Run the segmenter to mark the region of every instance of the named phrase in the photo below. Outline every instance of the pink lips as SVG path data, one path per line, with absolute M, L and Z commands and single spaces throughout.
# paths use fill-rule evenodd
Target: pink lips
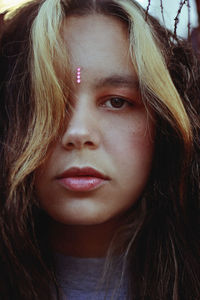
M 102 174 L 96 170 L 90 167 L 81 168 L 73 167 L 64 172 L 60 175 L 57 178 L 62 185 L 67 189 L 71 191 L 77 191 L 81 192 L 86 191 L 90 191 L 95 189 L 99 187 L 107 181 L 111 179 L 110 178 Z

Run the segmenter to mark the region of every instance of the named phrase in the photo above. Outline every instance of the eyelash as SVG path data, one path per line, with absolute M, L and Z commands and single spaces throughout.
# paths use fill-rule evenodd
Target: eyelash
M 120 97 L 115 96 L 111 97 L 104 102 L 102 106 L 106 106 L 106 103 L 110 101 L 111 104 L 111 101 L 117 99 L 122 101 L 123 102 L 122 106 L 118 107 L 113 107 L 115 106 L 110 105 L 109 109 L 110 107 L 110 109 L 119 110 L 123 108 L 124 108 L 125 105 L 130 107 L 131 105 L 131 107 L 135 105 L 132 103 L 132 102 L 125 99 L 121 97 Z

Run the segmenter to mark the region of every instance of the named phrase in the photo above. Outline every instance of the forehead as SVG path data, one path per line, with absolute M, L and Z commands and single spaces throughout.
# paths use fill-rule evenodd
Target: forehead
M 97 14 L 82 16 L 71 16 L 66 18 L 63 25 L 63 36 L 70 59 L 71 68 L 75 70 L 79 65 L 84 70 L 100 74 L 103 72 L 108 71 L 112 73 L 117 72 L 121 72 L 123 70 L 128 73 L 133 72 L 133 68 L 129 53 L 129 41 L 128 30 L 123 22 L 114 17 Z

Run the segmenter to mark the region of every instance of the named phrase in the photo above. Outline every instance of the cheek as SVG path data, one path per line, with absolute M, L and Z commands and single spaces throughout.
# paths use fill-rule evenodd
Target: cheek
M 107 147 L 106 147 L 110 154 L 116 162 L 122 161 L 126 164 L 128 164 L 132 161 L 144 162 L 151 163 L 154 150 L 154 144 L 155 130 L 153 122 L 147 121 L 147 117 L 139 118 L 134 118 L 119 121 L 117 124 L 111 123 L 113 124 L 109 129 L 105 130 L 106 134 L 106 139 Z

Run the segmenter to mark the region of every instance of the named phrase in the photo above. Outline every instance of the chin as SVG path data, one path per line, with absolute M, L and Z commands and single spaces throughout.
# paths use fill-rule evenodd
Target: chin
M 101 213 L 92 211 L 93 212 L 81 210 L 80 211 L 76 210 L 78 211 L 67 211 L 66 213 L 62 211 L 63 212 L 57 212 L 57 214 L 52 214 L 47 212 L 51 218 L 52 219 L 61 224 L 66 225 L 96 225 L 104 223 L 109 221 L 113 217 Z

